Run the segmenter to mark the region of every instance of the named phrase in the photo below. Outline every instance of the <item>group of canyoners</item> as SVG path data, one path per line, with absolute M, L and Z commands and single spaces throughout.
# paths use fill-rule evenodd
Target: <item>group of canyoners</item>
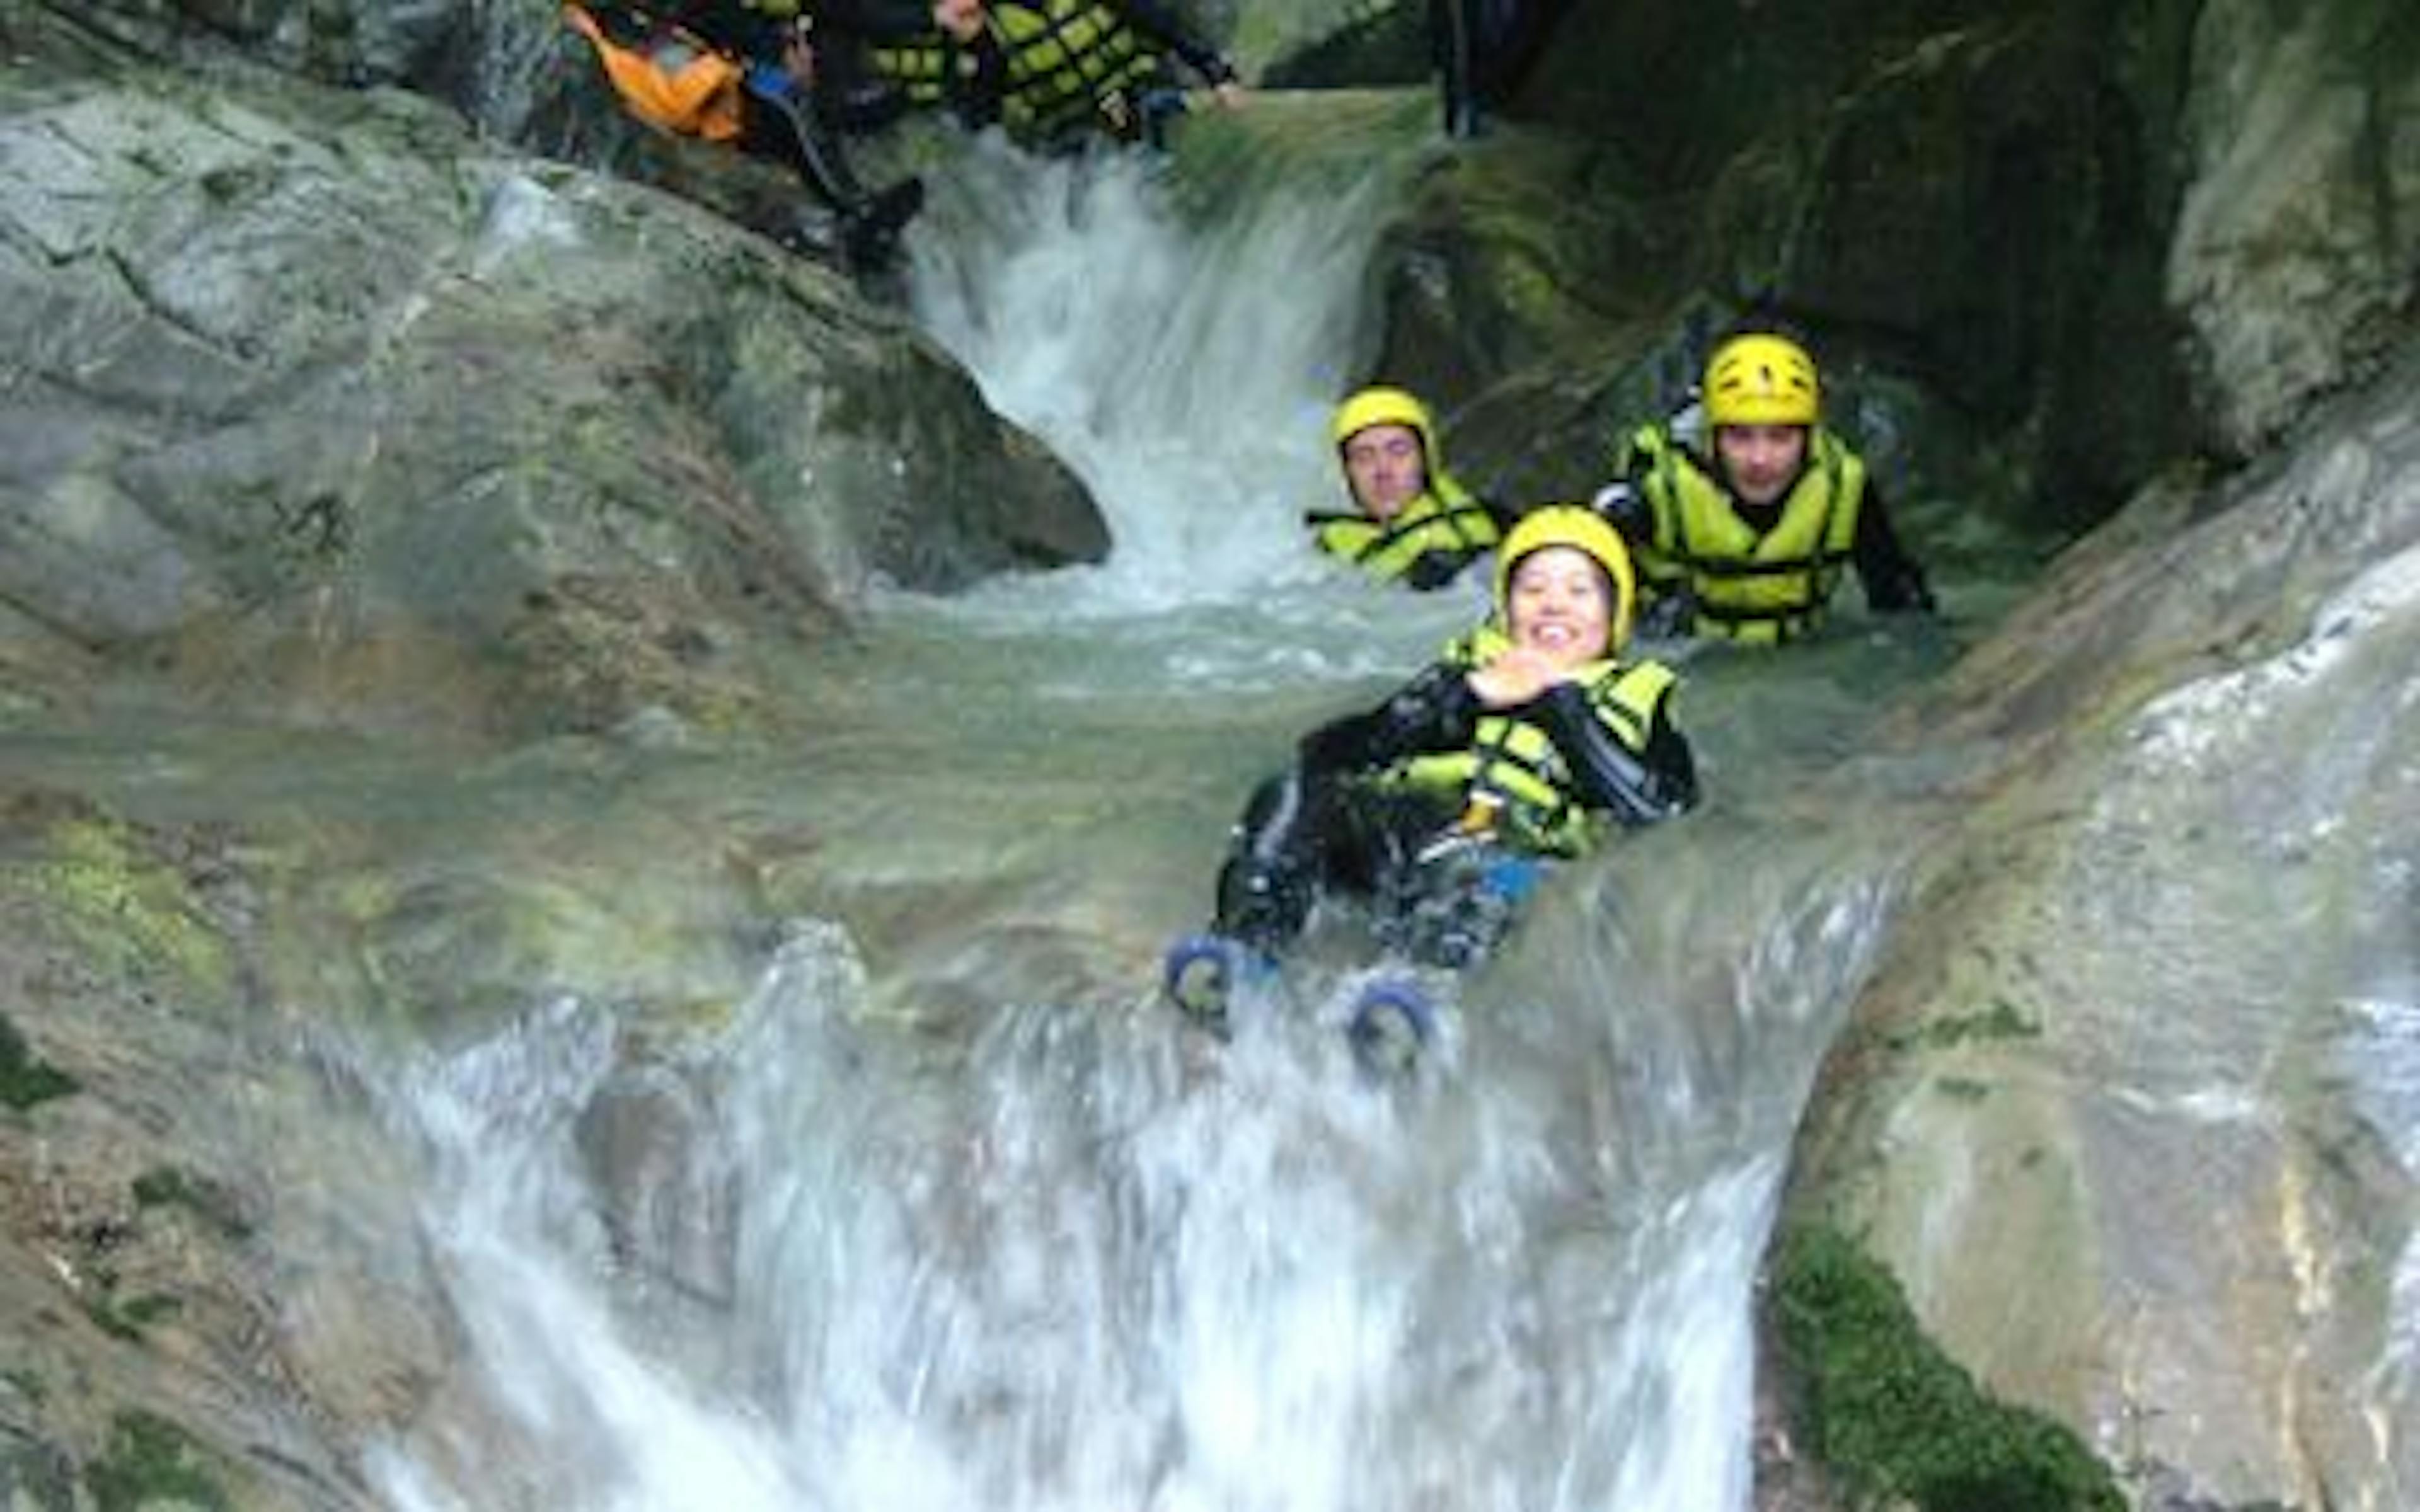
M 1513 509 L 1477 497 L 1448 471 L 1433 417 L 1416 396 L 1395 387 L 1366 388 L 1338 408 L 1331 431 L 1351 507 L 1305 517 L 1316 548 L 1407 590 L 1439 589 L 1483 563 L 1493 583 L 1490 613 L 1380 704 L 1318 727 L 1298 741 L 1292 761 L 1255 791 L 1232 834 L 1207 933 L 1180 939 L 1164 963 L 1166 995 L 1197 1022 L 1221 1029 L 1235 982 L 1277 962 L 1324 898 L 1357 901 L 1384 949 L 1419 965 L 1463 969 L 1495 949 L 1545 862 L 1590 854 L 1610 832 L 1656 823 L 1692 809 L 1699 796 L 1692 748 L 1671 717 L 1675 672 L 1660 660 L 1626 655 L 1636 634 L 1779 647 L 1817 630 L 1844 575 L 1854 570 L 1875 612 L 1932 612 L 1936 604 L 1919 567 L 1900 543 L 1862 458 L 1822 417 L 1822 381 L 1805 347 L 1775 330 L 1743 329 L 1715 347 L 1693 402 L 1627 437 L 1612 482 L 1589 501 Z M 1426 1037 L 1428 1008 L 1414 987 L 1381 979 L 1355 1008 L 1356 1045 L 1390 1059 Z
M 626 111 L 652 127 L 788 164 L 837 222 L 839 249 L 855 267 L 880 267 L 923 203 L 923 185 L 911 177 L 876 191 L 851 169 L 842 139 L 882 128 L 916 110 L 945 110 L 971 131 L 998 124 L 1023 147 L 1068 152 L 1097 137 L 1133 143 L 1157 143 L 1169 117 L 1186 108 L 1179 66 L 1225 106 L 1242 98 L 1234 68 L 1154 0 L 567 0 L 566 20 L 589 41 Z
M 1247 803 L 1219 872 L 1208 932 L 1180 939 L 1165 961 L 1164 991 L 1192 1019 L 1221 1031 L 1236 981 L 1277 962 L 1325 899 L 1357 902 L 1384 950 L 1422 966 L 1463 969 L 1497 948 L 1544 862 L 1589 854 L 1610 833 L 1684 813 L 1699 797 L 1693 753 L 1670 714 L 1676 674 L 1661 660 L 1626 655 L 1636 636 L 1781 646 L 1817 629 L 1844 575 L 1854 570 L 1872 611 L 1932 611 L 1935 603 L 1857 452 L 1823 420 L 1823 383 L 1806 347 L 1779 330 L 1747 326 L 1715 345 L 1691 403 L 1624 439 L 1613 481 L 1588 501 L 1514 508 L 1479 497 L 1451 476 L 1429 409 L 1401 388 L 1368 387 L 1339 407 L 1330 430 L 1350 506 L 1305 517 L 1315 549 L 1413 592 L 1439 589 L 1483 563 L 1493 584 L 1489 614 L 1380 704 L 1313 729 Z M 1094 141 L 1152 145 L 1185 104 L 1185 73 L 1222 107 L 1241 101 L 1235 68 L 1156 0 L 569 0 L 566 17 L 591 42 L 626 107 L 651 125 L 789 162 L 836 215 L 844 252 L 861 266 L 885 260 L 923 199 L 916 178 L 871 191 L 852 175 L 837 141 L 931 107 L 1043 152 L 1079 150 Z M 1449 131 L 1476 131 L 1484 95 L 1506 87 L 1500 58 L 1561 7 L 1478 3 L 1431 7 Z M 1424 1038 L 1428 1010 L 1417 994 L 1402 991 L 1359 1006 L 1357 1043 L 1407 1045 Z M 1486 32 L 1500 65 L 1482 86 L 1473 45 Z
M 1187 109 L 1187 88 L 1228 109 L 1245 98 L 1234 66 L 1159 0 L 566 0 L 565 18 L 588 41 L 627 111 L 652 127 L 788 164 L 836 222 L 838 252 L 859 269 L 884 266 L 923 201 L 923 186 L 913 176 L 876 191 L 857 178 L 842 140 L 877 130 L 917 110 L 943 110 L 971 131 L 997 125 L 1023 147 L 1056 155 L 1099 143 L 1162 145 L 1169 121 Z M 1427 26 L 1449 132 L 1472 135 L 1537 51 L 1567 0 L 1431 0 Z

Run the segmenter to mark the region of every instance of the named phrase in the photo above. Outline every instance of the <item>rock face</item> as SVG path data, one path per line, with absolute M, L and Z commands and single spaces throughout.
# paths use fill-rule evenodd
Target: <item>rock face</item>
M 2207 384 L 2213 439 L 2231 455 L 2248 455 L 2275 441 L 2314 394 L 2377 369 L 2381 352 L 2411 321 L 2420 249 L 2420 25 L 2407 13 L 2351 4 L 2320 5 L 2283 13 L 2252 3 L 2207 6 L 2195 36 L 2194 80 L 2185 123 L 2192 167 L 2167 263 L 2167 297 L 2190 319 Z
M 2168 243 L 2164 298 L 2191 356 L 2200 435 L 2219 466 L 2172 471 L 2069 552 L 2029 605 L 1908 720 L 1910 744 L 1976 754 L 1911 897 L 1905 926 L 1836 1053 L 1803 1144 L 1793 1211 L 1856 1234 L 1902 1278 L 1921 1318 L 1985 1384 L 2080 1427 L 2145 1506 L 2397 1504 L 2420 1473 L 2409 1423 L 2420 1396 L 2407 1350 L 2420 1191 L 2409 1099 L 2415 751 L 2409 673 L 2420 620 L 2420 338 L 2414 335 L 2412 29 L 2358 7 L 2311 8 L 2288 25 L 2256 6 L 2202 8 L 2184 113 L 2195 164 Z
M 2411 1421 L 2419 1389 L 2401 1352 L 2420 1211 L 2409 1088 L 2420 727 L 2409 693 L 2420 625 L 2420 347 L 2409 346 L 2397 371 L 2359 397 L 2305 419 L 2291 459 L 2207 494 L 2162 490 L 2072 551 L 2036 601 L 1908 718 L 1907 741 L 1993 752 L 1921 864 L 1903 927 L 1835 1056 L 1802 1149 L 1797 1210 L 1858 1235 L 1900 1274 L 1927 1326 L 1989 1386 L 2082 1427 L 2149 1505 L 2390 1505 L 2420 1469 L 2420 1444 L 2369 1426 Z
M 343 1112 L 299 1128 L 281 1121 L 316 1069 L 290 1057 L 293 1030 L 264 1011 L 266 964 L 245 927 L 262 909 L 261 879 L 229 859 L 224 834 L 144 830 L 68 795 L 12 790 L 0 815 L 0 973 L 9 1000 L 0 1030 L 0 1309 L 8 1321 L 8 1362 L 0 1375 L 0 1498 L 11 1506 L 146 1505 L 329 1507 L 370 1504 L 331 1422 L 371 1434 L 412 1410 L 444 1365 L 445 1323 L 422 1284 L 409 1205 L 392 1201 L 392 1145 Z M 327 1174 L 349 1167 L 363 1182 L 334 1197 Z
M 990 414 L 964 374 L 908 327 L 826 270 L 659 195 L 481 147 L 444 113 L 409 95 L 322 92 L 264 79 L 239 94 L 135 70 L 71 87 L 10 85 L 0 148 L 12 186 L 0 230 L 1 323 L 17 364 L 6 427 L 4 594 L 14 615 L 85 653 L 264 705 L 380 703 L 374 686 L 411 689 L 396 715 L 442 714 L 474 728 L 591 728 L 655 704 L 707 723 L 743 721 L 757 705 L 758 652 L 817 634 L 871 579 L 947 590 L 992 571 L 1100 556 L 1107 534 L 1073 476 Z

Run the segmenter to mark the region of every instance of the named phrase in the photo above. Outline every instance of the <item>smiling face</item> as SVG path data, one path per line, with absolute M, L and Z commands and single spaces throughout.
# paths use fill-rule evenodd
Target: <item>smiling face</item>
M 1605 657 L 1610 652 L 1609 625 L 1612 609 L 1604 569 L 1588 553 L 1570 546 L 1547 546 L 1528 553 L 1517 563 L 1507 588 L 1506 610 L 1512 642 L 1550 659 L 1558 668 L 1570 669 Z
M 1807 428 L 1797 424 L 1737 424 L 1717 426 L 1714 440 L 1720 462 L 1732 489 L 1742 501 L 1756 507 L 1769 507 L 1784 497 L 1805 465 L 1807 444 Z
M 1364 513 L 1376 520 L 1388 520 L 1426 488 L 1425 465 L 1419 435 L 1408 424 L 1383 423 L 1364 427 L 1348 438 L 1342 447 L 1344 469 L 1353 496 Z

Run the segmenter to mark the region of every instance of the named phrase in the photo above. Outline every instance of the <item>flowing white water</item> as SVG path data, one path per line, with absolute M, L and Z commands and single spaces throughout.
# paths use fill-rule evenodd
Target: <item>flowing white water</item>
M 1575 872 L 1463 1005 L 1418 1078 L 1378 1088 L 1357 1078 L 1335 1031 L 1338 983 L 1245 1003 L 1235 1042 L 1217 1048 L 1156 1013 L 1047 1001 L 990 1002 L 971 1041 L 923 1034 L 887 1017 L 856 942 L 837 924 L 799 920 L 742 1009 L 645 1054 L 610 1005 L 558 1001 L 488 1043 L 426 1057 L 395 1088 L 394 1118 L 427 1155 L 430 1247 L 471 1360 L 458 1405 L 380 1457 L 380 1489 L 401 1508 L 925 1509 L 1718 1509 L 1747 1503 L 1752 1281 L 1806 1079 L 1879 929 L 1884 899 L 1838 856 L 1785 854 L 1774 836 L 1699 819 L 1686 848 L 1654 838 L 1623 867 L 1653 866 L 1655 889 Z M 1323 432 L 1351 344 L 1369 206 L 1329 194 L 1267 196 L 1213 231 L 1186 229 L 1142 164 L 1029 164 L 982 154 L 935 207 L 949 241 L 919 252 L 920 307 L 1002 408 L 1057 445 L 1101 496 L 1118 543 L 1106 565 L 1001 587 L 962 604 L 891 603 L 871 630 L 930 717 L 981 727 L 990 767 L 1112 759 L 1036 709 L 1053 699 L 1252 722 L 1277 692 L 1401 675 L 1471 606 L 1379 594 L 1309 561 L 1294 517 L 1337 487 Z M 897 797 L 898 773 L 825 771 L 913 828 L 931 810 Z
M 1165 162 L 1140 154 L 1079 162 L 1032 160 L 986 139 L 952 184 L 965 191 L 936 208 L 934 237 L 917 244 L 915 291 L 924 324 L 976 374 L 994 408 L 1044 438 L 1081 475 L 1104 508 L 1116 546 L 1104 570 L 1078 574 L 1068 607 L 1109 613 L 1262 594 L 1272 585 L 1323 576 L 1300 548 L 1297 517 L 1307 505 L 1338 502 L 1338 478 L 1321 442 L 1328 413 L 1347 381 L 1367 255 L 1399 171 L 1380 163 L 1340 196 L 1308 186 L 1202 228 L 1184 224 Z
M 401 1097 L 436 1170 L 435 1250 L 494 1408 L 477 1432 L 391 1463 L 386 1488 L 401 1506 L 1041 1508 L 1741 1507 L 1747 1492 L 1748 1294 L 1798 1081 L 1742 1063 L 1685 1025 L 1588 991 L 1616 964 L 1569 946 L 1598 914 L 1560 920 L 1565 949 L 1520 976 L 1543 994 L 1518 1038 L 1457 1044 L 1438 1075 L 1391 1091 L 1363 1085 L 1329 1036 L 1299 1018 L 1260 1020 L 1219 1054 L 1156 1025 L 1035 1008 L 1009 1011 L 961 1057 L 884 1030 L 865 1013 L 866 981 L 845 933 L 802 927 L 724 1036 L 636 1088 L 617 1062 L 613 1013 L 557 1003 L 499 1040 L 421 1067 Z M 680 1109 L 676 1169 L 659 1173 L 649 1201 L 714 1233 L 723 1267 L 706 1300 L 673 1297 L 614 1263 L 588 1122 L 615 1105 Z M 1775 920 L 1767 952 L 1740 968 L 1741 1010 L 1802 1069 L 1829 998 L 1862 963 L 1873 900 Z

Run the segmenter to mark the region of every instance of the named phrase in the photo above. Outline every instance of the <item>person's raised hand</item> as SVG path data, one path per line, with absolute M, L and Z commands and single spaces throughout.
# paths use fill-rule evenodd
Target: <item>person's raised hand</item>
M 1467 673 L 1467 683 L 1485 708 L 1502 709 L 1527 703 L 1570 674 L 1534 648 L 1516 645 L 1508 647 L 1486 664 Z

